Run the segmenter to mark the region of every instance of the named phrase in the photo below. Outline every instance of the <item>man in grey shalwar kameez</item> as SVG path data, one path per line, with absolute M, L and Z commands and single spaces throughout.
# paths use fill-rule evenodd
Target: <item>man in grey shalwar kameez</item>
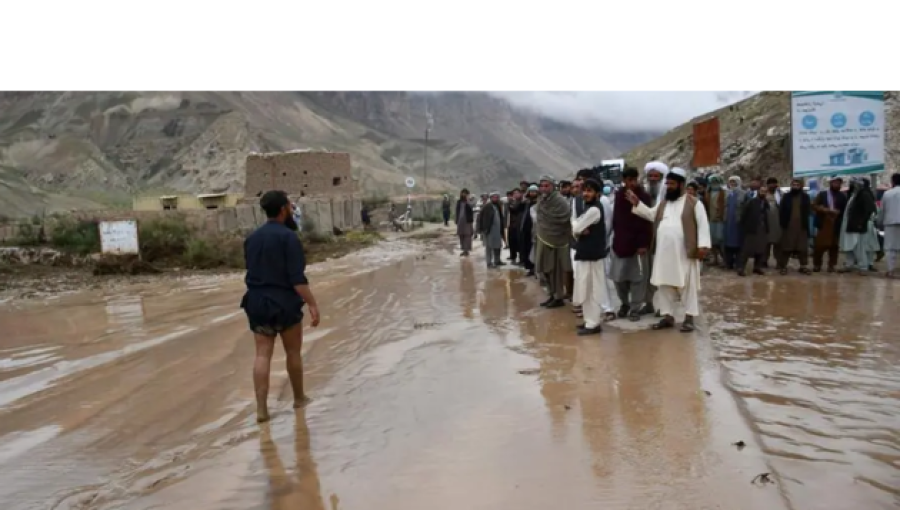
M 505 243 L 504 232 L 505 219 L 504 214 L 504 208 L 500 200 L 499 192 L 491 192 L 489 201 L 482 208 L 479 218 L 479 231 L 482 235 L 485 248 L 486 261 L 488 268 L 493 268 L 506 265 L 501 259 L 501 251 Z
M 555 308 L 564 306 L 566 273 L 573 271 L 569 243 L 572 237 L 571 210 L 568 200 L 556 190 L 553 178 L 549 176 L 541 176 L 539 183 L 540 197 L 537 210 L 535 259 L 536 271 L 544 275 L 550 296 L 541 306 Z

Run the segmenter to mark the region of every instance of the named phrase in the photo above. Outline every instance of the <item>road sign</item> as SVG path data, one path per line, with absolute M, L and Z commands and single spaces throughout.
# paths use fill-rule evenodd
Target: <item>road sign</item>
M 413 188 L 415 185 L 415 181 L 413 177 L 407 177 L 405 181 L 405 184 L 407 188 Z

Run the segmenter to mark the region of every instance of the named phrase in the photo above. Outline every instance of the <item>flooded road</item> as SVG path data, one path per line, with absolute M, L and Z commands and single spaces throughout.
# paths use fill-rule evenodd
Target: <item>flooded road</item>
M 305 360 L 307 387 L 313 402 L 304 410 L 294 412 L 282 354 L 276 348 L 271 397 L 272 423 L 255 424 L 251 377 L 253 343 L 237 304 L 243 289 L 239 276 L 189 279 L 72 296 L 0 310 L 0 509 L 327 509 L 358 510 L 546 508 L 676 509 L 889 508 L 898 482 L 898 344 L 877 321 L 887 322 L 894 291 L 884 282 L 842 279 L 837 289 L 847 304 L 830 306 L 807 281 L 793 298 L 762 280 L 729 280 L 713 275 L 705 285 L 711 326 L 689 336 L 676 332 L 618 332 L 609 326 L 601 338 L 574 336 L 575 317 L 567 309 L 545 310 L 537 306 L 544 294 L 518 271 L 487 271 L 479 258 L 461 259 L 446 248 L 396 241 L 315 267 L 310 274 L 323 314 L 321 327 L 306 331 Z M 771 471 L 778 484 L 760 487 L 749 484 L 754 475 Z M 721 377 L 719 353 L 730 372 Z M 738 399 L 721 384 L 730 380 Z M 886 305 L 873 309 L 872 299 L 883 299 Z M 731 444 L 741 440 L 748 446 L 740 451 Z M 752 289 L 751 304 L 740 303 Z
M 710 291 L 707 297 L 712 337 L 729 376 L 730 385 L 759 436 L 766 456 L 781 480 L 788 497 L 799 508 L 811 510 L 845 508 L 885 509 L 900 507 L 900 332 L 893 322 L 900 310 L 900 285 L 895 281 L 855 276 L 818 275 L 813 277 L 751 278 L 717 277 L 703 283 Z

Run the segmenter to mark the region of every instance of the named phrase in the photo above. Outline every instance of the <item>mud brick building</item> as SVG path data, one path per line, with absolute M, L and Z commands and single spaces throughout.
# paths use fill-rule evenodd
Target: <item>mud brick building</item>
M 278 153 L 252 153 L 247 156 L 246 167 L 245 193 L 247 198 L 255 197 L 271 189 L 279 189 L 285 191 L 292 197 L 305 198 L 342 198 L 347 199 L 355 196 L 358 191 L 358 183 L 352 178 L 350 155 L 346 153 L 305 151 L 291 151 Z

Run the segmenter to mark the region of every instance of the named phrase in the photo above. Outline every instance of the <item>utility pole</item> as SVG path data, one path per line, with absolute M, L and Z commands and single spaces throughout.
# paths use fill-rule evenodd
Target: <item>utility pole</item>
M 433 126 L 433 119 L 426 100 L 425 109 L 426 119 L 426 123 L 424 143 L 424 156 L 423 185 L 426 196 L 428 193 L 427 175 L 428 151 L 428 144 L 430 131 Z

